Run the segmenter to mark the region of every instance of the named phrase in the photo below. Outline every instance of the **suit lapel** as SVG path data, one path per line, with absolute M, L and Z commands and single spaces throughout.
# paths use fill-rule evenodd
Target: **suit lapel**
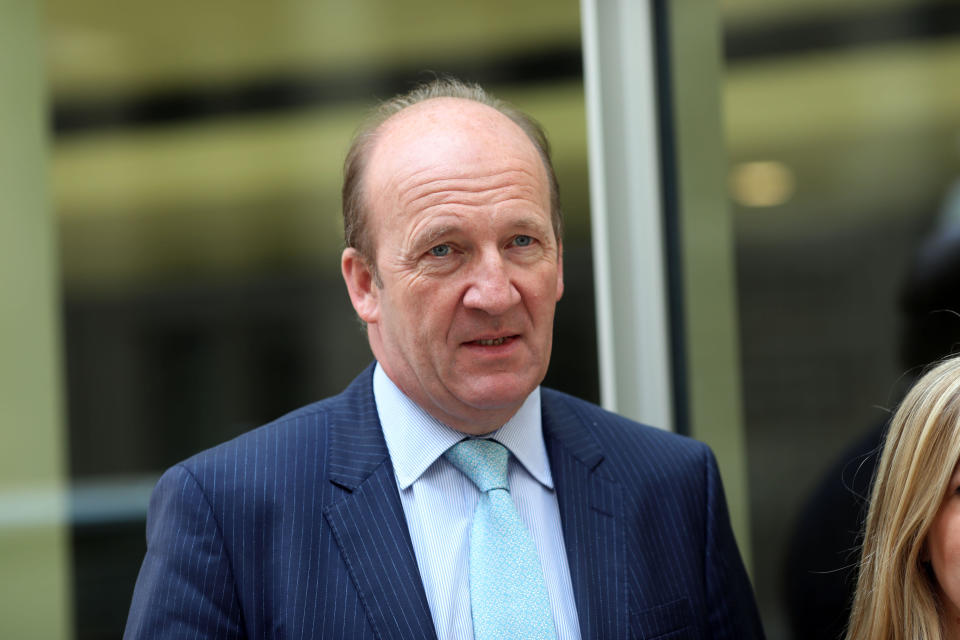
M 436 638 L 434 629 L 372 393 L 372 367 L 345 391 L 337 408 L 329 414 L 330 447 L 327 463 L 329 481 L 343 490 L 341 499 L 326 506 L 323 510 L 370 621 L 378 636 L 385 639 Z M 622 487 L 603 475 L 603 453 L 585 426 L 588 421 L 573 405 L 557 394 L 544 389 L 542 396 L 542 418 L 546 445 L 556 489 L 582 638 L 625 637 L 628 633 L 626 545 L 622 515 Z
M 341 499 L 326 506 L 324 512 L 371 624 L 379 637 L 384 639 L 429 638 L 436 637 L 385 441 L 383 437 L 372 392 L 372 366 L 343 393 L 338 409 L 329 414 L 330 445 L 327 463 L 329 481 L 344 490 Z
M 602 470 L 604 455 L 586 427 L 587 421 L 576 413 L 576 408 L 557 394 L 544 390 L 542 396 L 542 417 L 546 444 L 556 491 L 582 638 L 627 637 L 628 627 L 625 535 L 622 514 L 622 488 L 615 482 L 603 476 Z

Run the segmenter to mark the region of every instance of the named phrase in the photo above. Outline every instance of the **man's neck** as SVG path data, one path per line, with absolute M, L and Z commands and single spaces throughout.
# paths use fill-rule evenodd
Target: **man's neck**
M 522 407 L 523 403 L 514 406 L 487 408 L 477 408 L 461 403 L 456 414 L 445 409 L 442 402 L 437 401 L 422 390 L 417 388 L 407 388 L 380 363 L 382 370 L 398 389 L 425 412 L 441 423 L 468 436 L 484 436 L 494 432 L 499 429 L 511 419 Z

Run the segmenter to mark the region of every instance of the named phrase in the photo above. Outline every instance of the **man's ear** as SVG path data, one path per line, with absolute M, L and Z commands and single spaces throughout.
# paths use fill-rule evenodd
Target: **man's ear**
M 343 250 L 341 261 L 341 270 L 353 306 L 360 319 L 368 324 L 377 322 L 379 315 L 379 288 L 375 280 L 372 267 L 359 253 L 355 248 L 349 247 Z
M 562 296 L 564 291 L 563 268 L 563 249 L 562 242 L 558 242 L 558 254 L 557 277 L 557 291 L 556 300 L 559 301 Z

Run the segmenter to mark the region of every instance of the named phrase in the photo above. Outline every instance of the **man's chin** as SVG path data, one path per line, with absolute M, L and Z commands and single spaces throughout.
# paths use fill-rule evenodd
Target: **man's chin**
M 512 408 L 516 410 L 524 403 L 529 395 L 539 383 L 514 374 L 498 374 L 500 375 L 484 376 L 483 381 L 475 381 L 461 396 L 461 401 L 477 410 L 502 411 Z

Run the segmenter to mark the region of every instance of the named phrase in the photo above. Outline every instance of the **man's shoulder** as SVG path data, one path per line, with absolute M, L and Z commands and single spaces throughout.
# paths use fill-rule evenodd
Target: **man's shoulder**
M 564 411 L 572 417 L 578 417 L 585 428 L 598 435 L 613 434 L 634 436 L 642 440 L 652 440 L 667 446 L 702 448 L 704 444 L 685 436 L 639 422 L 603 408 L 592 402 L 553 389 L 544 388 L 541 390 L 542 404 L 551 412 Z
M 670 460 L 670 466 L 677 470 L 688 469 L 692 466 L 700 467 L 711 454 L 707 445 L 691 438 L 638 422 L 607 410 L 595 404 L 555 390 L 543 388 L 541 392 L 541 401 L 545 425 L 549 424 L 550 434 L 575 446 L 580 442 L 597 447 L 604 457 L 622 469 L 636 468 L 646 462 Z
M 362 373 L 341 393 L 307 404 L 224 442 L 200 452 L 181 462 L 176 466 L 184 468 L 194 475 L 205 473 L 210 469 L 232 464 L 241 469 L 254 465 L 264 469 L 279 464 L 302 464 L 309 458 L 311 465 L 322 465 L 325 460 L 324 454 L 329 444 L 329 425 L 334 422 L 360 423 L 368 418 L 373 403 L 369 370 Z

